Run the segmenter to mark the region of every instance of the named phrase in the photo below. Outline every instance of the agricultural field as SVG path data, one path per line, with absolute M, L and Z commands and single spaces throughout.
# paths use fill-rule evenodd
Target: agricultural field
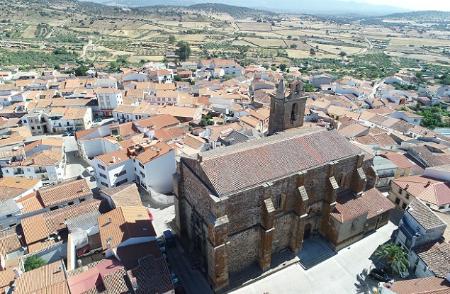
M 415 62 L 433 63 L 443 65 L 450 65 L 450 31 L 436 26 L 424 30 L 424 24 L 419 22 L 405 22 L 390 18 L 362 20 L 356 18 L 347 20 L 322 18 L 309 15 L 280 15 L 249 9 L 240 11 L 235 7 L 227 11 L 192 9 L 188 7 L 153 7 L 124 9 L 96 4 L 65 0 L 53 0 L 44 3 L 40 0 L 22 0 L 12 1 L 0 0 L 0 47 L 3 51 L 3 60 L 12 62 L 17 59 L 13 51 L 20 49 L 38 52 L 51 52 L 59 47 L 66 50 L 71 54 L 70 61 L 73 56 L 78 56 L 78 62 L 87 62 L 99 64 L 107 64 L 125 56 L 129 63 L 139 63 L 145 61 L 163 61 L 166 53 L 176 50 L 175 45 L 179 40 L 190 43 L 192 53 L 191 59 L 214 57 L 234 58 L 244 64 L 253 63 L 289 63 L 294 64 L 304 59 L 317 59 L 321 67 L 324 59 L 342 61 L 354 59 L 367 54 L 380 54 L 392 58 L 412 58 Z

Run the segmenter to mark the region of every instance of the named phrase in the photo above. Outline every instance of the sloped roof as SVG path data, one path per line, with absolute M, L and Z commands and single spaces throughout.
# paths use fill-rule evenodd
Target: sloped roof
M 98 220 L 101 240 L 103 249 L 114 248 L 119 246 L 124 241 L 130 238 L 137 237 L 144 237 L 155 236 L 156 234 L 152 225 L 149 211 L 144 206 L 128 206 L 124 207 L 119 207 L 109 212 L 99 216 Z
M 70 294 L 66 279 L 64 271 L 64 267 L 62 261 L 58 261 L 24 273 L 18 278 L 16 280 L 16 292 L 25 294 L 38 293 L 49 293 Z
M 92 193 L 85 179 L 81 179 L 79 180 L 71 181 L 62 183 L 57 185 L 44 188 L 39 190 L 38 193 L 45 207 L 49 207 L 60 203 L 69 201 L 85 197 L 90 196 Z
M 432 212 L 430 208 L 420 201 L 421 200 L 414 199 L 409 205 L 406 210 L 408 214 L 409 214 L 423 227 L 427 230 L 439 227 L 446 226 L 446 225 L 436 214 Z
M 442 278 L 434 277 L 428 277 L 424 278 L 420 278 L 408 280 L 396 281 L 391 284 L 385 284 L 385 287 L 398 294 L 446 294 L 450 293 L 450 282 L 449 282 Z
M 450 183 L 446 183 L 441 181 L 426 177 L 422 176 L 408 176 L 395 179 L 394 182 L 396 184 L 400 187 L 405 190 L 413 196 L 426 202 L 434 204 L 438 206 L 450 204 Z
M 350 143 L 335 131 L 320 131 L 308 129 L 290 131 L 277 135 L 211 151 L 200 154 L 202 161 L 195 161 L 206 177 L 204 180 L 208 182 L 211 190 L 219 196 L 229 194 L 244 189 L 256 186 L 272 180 L 284 177 L 294 173 L 325 164 L 332 161 L 357 155 L 361 153 L 360 149 Z
M 357 217 L 363 214 L 367 213 L 367 220 L 384 213 L 395 208 L 394 204 L 380 193 L 376 188 L 374 188 L 365 192 L 359 197 L 355 197 L 349 193 L 342 197 L 338 197 L 337 202 L 335 208 L 332 212 L 331 215 L 341 223 L 352 220 Z
M 423 247 L 419 248 L 415 250 L 418 256 L 423 260 L 430 270 L 434 273 L 436 277 L 442 278 L 446 278 L 450 270 L 450 244 L 445 242 L 438 242 L 431 245 L 427 245 Z

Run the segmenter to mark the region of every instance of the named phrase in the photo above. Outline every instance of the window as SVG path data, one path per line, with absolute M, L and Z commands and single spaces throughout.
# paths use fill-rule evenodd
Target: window
M 145 174 L 141 172 L 140 173 L 141 177 L 144 178 L 145 178 Z
M 406 209 L 407 205 L 406 203 L 403 203 L 402 208 L 405 209 Z
M 124 180 L 119 181 L 116 183 L 116 187 L 121 185 L 125 183 L 127 183 L 128 180 L 126 179 L 122 179 Z
M 58 209 L 58 206 L 53 206 L 55 207 L 51 207 L 50 210 L 50 211 L 54 211 L 54 210 Z
M 9 214 L 5 216 L 8 218 L 12 217 L 12 214 Z
M 403 189 L 399 188 L 398 193 L 401 194 L 402 194 L 402 190 Z
M 99 173 L 99 176 L 105 179 L 107 179 L 107 176 L 102 173 Z
M 292 122 L 296 121 L 298 117 L 297 112 L 298 114 L 298 105 L 299 104 L 295 103 L 292 105 L 291 114 L 291 122 Z
M 80 198 L 79 201 L 80 203 L 85 201 L 86 199 L 84 198 Z
M 74 204 L 74 202 L 68 202 L 69 207 L 70 206 Z
M 406 193 L 406 199 L 409 199 L 410 197 L 409 193 Z
M 275 209 L 279 209 L 281 208 L 282 200 L 281 194 L 280 194 L 276 196 L 274 205 L 275 207 Z
M 103 170 L 105 170 L 107 169 L 103 166 L 99 164 L 98 163 L 98 167 Z
M 122 176 L 126 174 L 126 170 L 123 170 L 119 173 L 115 174 L 116 177 L 118 177 Z
M 109 187 L 108 184 L 104 183 L 105 182 L 100 182 L 103 186 L 108 187 Z
M 142 163 L 139 163 L 139 166 L 144 169 L 144 165 L 143 167 Z
M 441 205 L 443 206 L 439 206 L 439 208 L 440 210 L 445 209 L 445 205 Z
M 396 196 L 395 203 L 397 205 L 401 204 L 400 203 L 400 199 L 397 197 Z

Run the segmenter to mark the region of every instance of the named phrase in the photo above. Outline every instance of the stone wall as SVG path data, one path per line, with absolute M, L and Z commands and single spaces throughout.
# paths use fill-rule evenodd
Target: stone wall
M 230 236 L 229 237 L 227 245 L 228 261 L 228 265 L 230 273 L 238 272 L 244 269 L 257 261 L 259 247 L 260 237 L 260 227 L 255 226 L 237 234 Z
M 278 216 L 275 220 L 274 228 L 275 226 L 274 235 L 272 246 L 272 253 L 276 253 L 282 250 L 288 248 L 291 236 L 291 228 L 293 224 L 292 219 L 292 214 L 286 214 Z

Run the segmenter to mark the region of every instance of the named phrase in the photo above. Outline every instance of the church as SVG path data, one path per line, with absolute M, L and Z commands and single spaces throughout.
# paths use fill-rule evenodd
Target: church
M 241 272 L 255 263 L 264 271 L 270 268 L 273 254 L 288 249 L 297 254 L 302 248 L 303 240 L 314 234 L 319 234 L 332 242 L 340 239 L 332 220 L 340 195 L 358 195 L 365 190 L 366 180 L 362 167 L 364 157 L 362 151 L 336 132 L 302 127 L 306 100 L 301 82 L 295 82 L 285 89 L 283 80 L 278 86 L 277 93 L 272 98 L 268 137 L 202 153 L 195 158 L 181 158 L 175 182 L 176 230 L 187 251 L 199 257 L 201 266 L 214 290 L 226 289 L 230 282 L 230 274 Z

